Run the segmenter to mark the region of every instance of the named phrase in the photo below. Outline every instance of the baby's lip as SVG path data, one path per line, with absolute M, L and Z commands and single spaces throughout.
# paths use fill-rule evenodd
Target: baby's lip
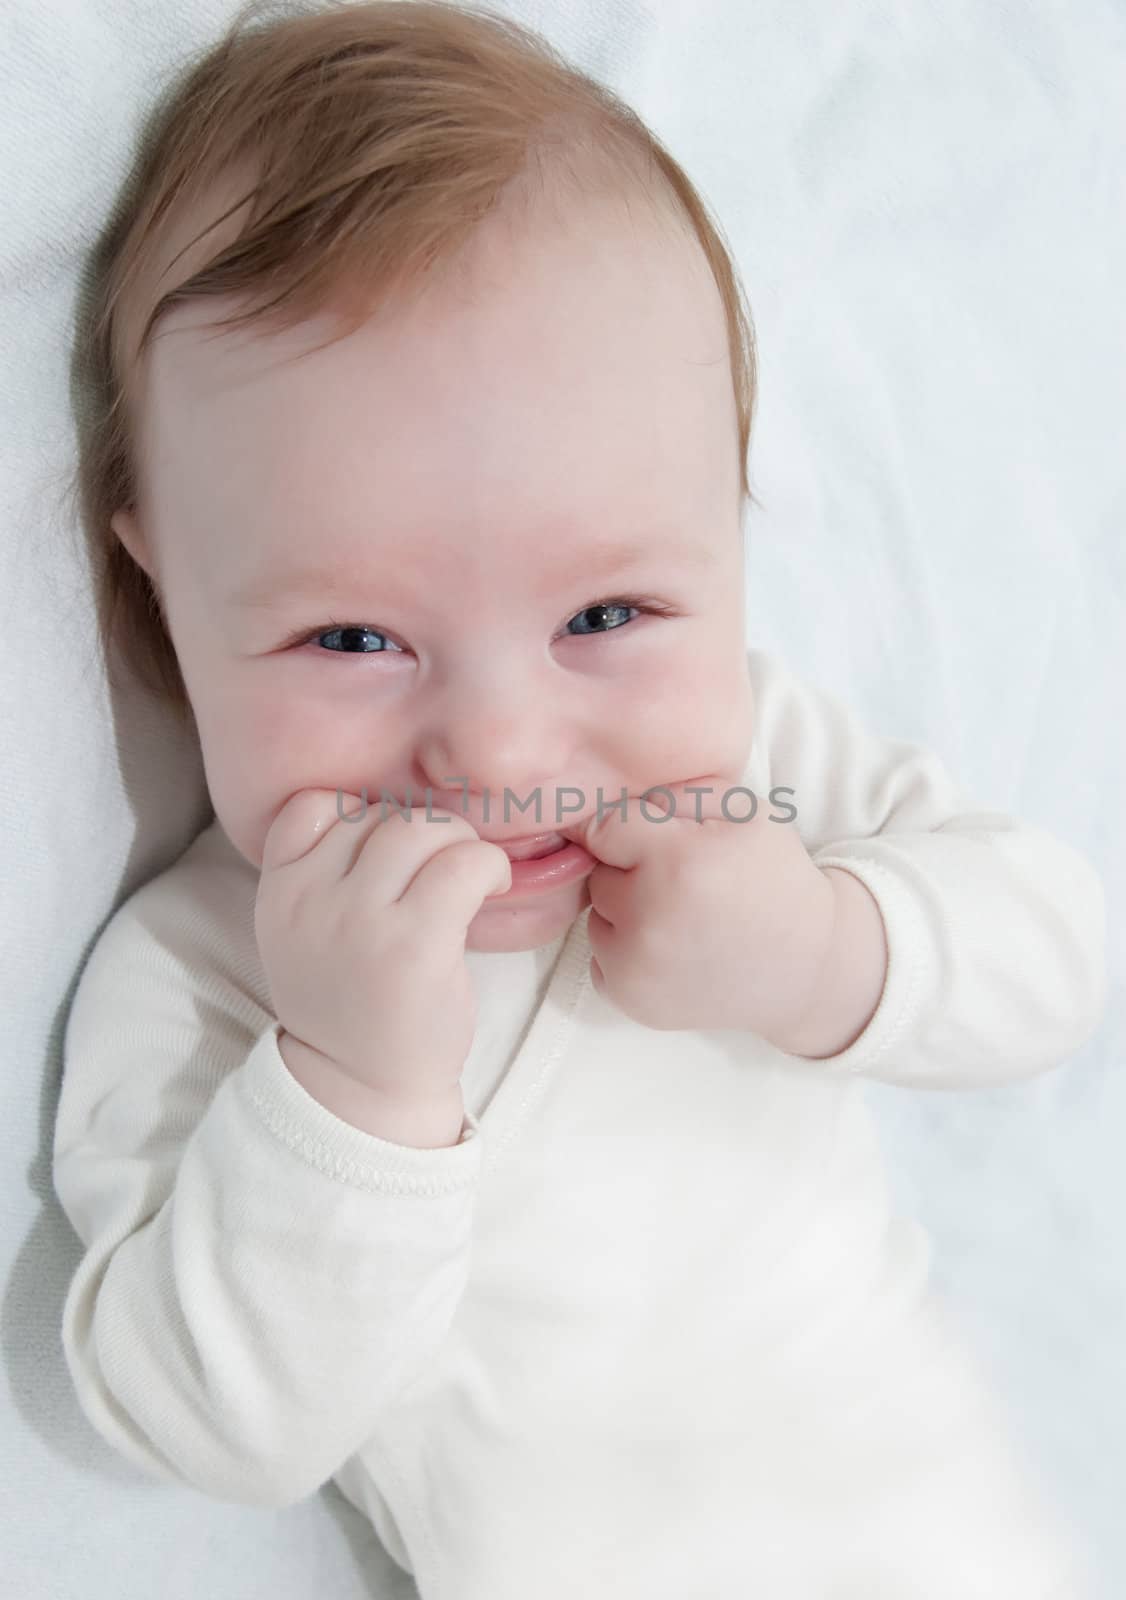
M 517 835 L 513 834 L 492 833 L 478 827 L 477 832 L 483 841 L 503 845 L 524 843 L 534 839 L 543 839 L 559 837 L 557 833 L 547 829 L 542 829 L 534 833 Z
M 566 843 L 582 843 L 584 824 L 578 824 L 563 829 L 528 835 L 491 835 L 481 832 L 480 837 L 485 841 L 497 844 L 515 859 L 526 859 L 562 848 Z
M 548 831 L 532 835 L 489 837 L 483 834 L 480 836 L 485 840 L 499 845 L 513 860 L 529 859 L 551 853 L 561 848 L 565 841 L 560 833 Z

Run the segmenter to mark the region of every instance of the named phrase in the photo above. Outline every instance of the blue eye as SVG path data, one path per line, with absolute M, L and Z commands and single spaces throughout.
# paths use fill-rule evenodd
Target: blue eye
M 590 619 L 594 619 L 595 624 L 616 613 L 642 610 L 630 602 L 600 603 L 585 609 L 574 617 L 568 625 L 568 630 L 576 620 L 588 624 L 576 630 L 579 636 L 602 631 L 609 631 L 625 625 L 628 620 L 611 623 L 607 629 L 603 630 L 598 627 L 589 625 Z
M 329 628 L 312 636 L 317 642 L 336 637 L 343 642 L 338 646 L 333 645 L 327 646 L 329 650 L 336 653 L 382 653 L 388 651 L 402 653 L 397 646 L 391 643 L 384 634 L 365 625 L 345 623 L 333 623 Z M 364 636 L 379 641 L 372 649 L 366 649 L 361 642 Z
M 382 631 L 365 624 L 343 622 L 330 618 L 324 626 L 316 629 L 300 628 L 281 642 L 281 649 L 314 644 L 322 646 L 321 653 L 360 654 L 406 653 Z M 628 613 L 668 617 L 678 615 L 675 608 L 661 602 L 646 601 L 628 596 L 612 602 L 601 602 L 585 608 L 571 618 L 566 627 L 566 637 L 599 636 L 628 626 L 632 620 Z M 374 641 L 369 648 L 364 639 Z

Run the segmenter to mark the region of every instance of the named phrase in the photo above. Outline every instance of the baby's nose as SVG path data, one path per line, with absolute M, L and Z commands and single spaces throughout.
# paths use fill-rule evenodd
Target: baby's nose
M 488 791 L 499 807 L 506 788 L 522 802 L 531 800 L 557 766 L 559 736 L 543 709 L 528 703 L 515 710 L 510 703 L 498 708 L 488 703 L 467 704 L 463 699 L 457 710 L 431 725 L 419 742 L 419 761 L 433 789 L 459 796 L 467 792 L 478 795 Z M 532 810 L 526 814 L 535 821 Z

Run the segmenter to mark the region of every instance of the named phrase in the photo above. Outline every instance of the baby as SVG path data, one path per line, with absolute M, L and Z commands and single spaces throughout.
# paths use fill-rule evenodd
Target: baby
M 180 858 L 116 910 L 83 972 L 68 1022 L 53 1174 L 85 1251 L 64 1303 L 64 1351 L 84 1413 L 142 1471 L 220 1499 L 280 1508 L 336 1482 L 428 1600 L 686 1600 L 1079 1600 L 1083 1559 L 1006 1442 L 1004 1420 L 929 1289 L 926 1235 L 892 1210 L 863 1079 L 934 1089 L 1008 1084 L 1058 1065 L 1091 1034 L 1103 1005 L 1103 890 L 1074 849 L 1013 817 L 975 810 L 927 749 L 882 737 L 745 639 L 742 531 L 755 350 L 735 268 L 690 180 L 629 110 L 511 21 L 421 1 L 354 5 L 230 31 L 177 85 L 126 210 L 105 245 L 96 358 L 110 403 L 83 471 L 102 538 L 102 635 L 196 722 L 215 819 Z

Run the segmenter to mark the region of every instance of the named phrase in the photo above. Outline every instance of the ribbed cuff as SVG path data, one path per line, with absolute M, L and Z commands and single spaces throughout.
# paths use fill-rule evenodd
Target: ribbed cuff
M 339 1181 L 356 1186 L 426 1194 L 444 1193 L 474 1184 L 479 1176 L 483 1142 L 476 1117 L 466 1113 L 458 1143 L 448 1147 L 418 1148 L 395 1144 L 358 1128 L 334 1115 L 303 1088 L 286 1066 L 277 1042 L 281 1024 L 275 1021 L 256 1042 L 238 1076 L 238 1087 L 248 1106 L 278 1140 L 305 1161 Z
M 816 1066 L 856 1075 L 873 1075 L 875 1069 L 909 1041 L 913 1030 L 924 1010 L 926 996 L 932 992 L 937 972 L 937 956 L 922 905 L 893 871 L 870 855 L 842 854 L 839 844 L 834 852 L 811 856 L 818 868 L 837 867 L 850 872 L 865 884 L 877 902 L 884 924 L 888 950 L 887 974 L 877 1007 L 862 1033 L 844 1050 L 833 1056 L 816 1059 Z

